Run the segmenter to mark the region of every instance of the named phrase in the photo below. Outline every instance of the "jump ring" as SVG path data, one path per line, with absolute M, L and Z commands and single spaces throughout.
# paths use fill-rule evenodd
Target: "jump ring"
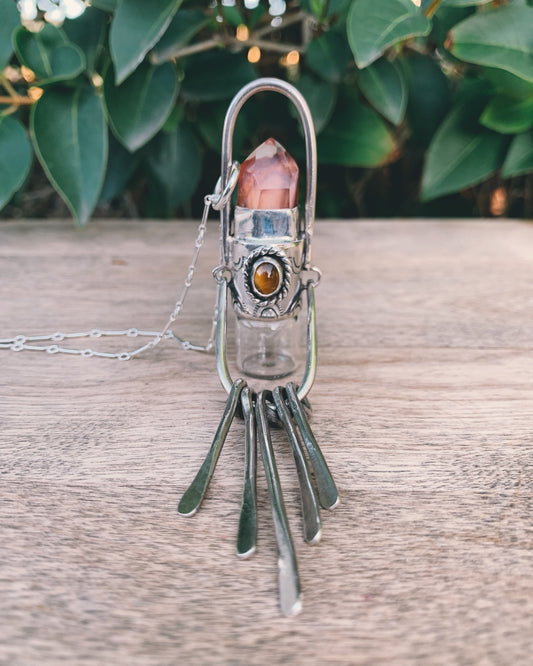
M 227 266 L 221 265 L 212 270 L 212 274 L 216 282 L 219 284 L 224 280 L 227 282 L 230 282 L 232 276 L 231 271 Z
M 224 190 L 222 192 L 221 177 L 218 181 L 213 194 L 206 197 L 214 210 L 219 210 L 225 206 L 229 200 L 237 184 L 240 168 L 239 163 L 235 161 L 232 165 L 230 174 Z

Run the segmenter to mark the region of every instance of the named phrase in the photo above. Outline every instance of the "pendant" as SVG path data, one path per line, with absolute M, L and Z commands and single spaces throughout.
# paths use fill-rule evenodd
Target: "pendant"
M 311 115 L 303 97 L 293 86 L 277 79 L 259 79 L 244 87 L 231 102 L 225 120 L 222 143 L 222 175 L 213 206 L 220 210 L 221 222 L 220 264 L 213 272 L 218 285 L 218 310 L 216 330 L 216 360 L 219 377 L 228 395 L 225 409 L 205 460 L 178 505 L 178 514 L 192 516 L 201 505 L 232 422 L 238 414 L 244 421 L 244 484 L 237 536 L 237 556 L 245 558 L 256 551 L 257 520 L 256 491 L 257 446 L 261 454 L 271 503 L 277 546 L 280 607 L 284 615 L 295 615 L 302 609 L 302 597 L 294 544 L 288 521 L 275 458 L 272 433 L 274 427 L 281 428 L 293 453 L 300 490 L 304 542 L 317 544 L 323 534 L 320 508 L 332 510 L 340 501 L 334 480 L 309 424 L 307 396 L 315 380 L 317 352 L 314 291 L 321 273 L 310 264 L 316 190 L 316 143 Z M 240 166 L 232 161 L 232 140 L 237 114 L 251 96 L 264 90 L 284 94 L 296 106 L 302 122 L 306 144 L 306 187 L 305 214 L 301 221 L 298 209 L 298 165 L 281 145 L 272 137 L 259 146 Z M 228 301 L 233 308 L 236 320 L 236 364 L 243 377 L 232 380 L 227 361 L 227 315 Z M 299 337 L 302 318 L 306 325 L 306 357 L 301 360 Z M 231 212 L 231 194 L 237 185 L 237 204 Z M 299 370 L 303 367 L 303 377 L 297 384 L 292 378 Z M 249 383 L 253 380 L 265 386 L 253 390 Z M 270 390 L 273 379 L 277 386 Z

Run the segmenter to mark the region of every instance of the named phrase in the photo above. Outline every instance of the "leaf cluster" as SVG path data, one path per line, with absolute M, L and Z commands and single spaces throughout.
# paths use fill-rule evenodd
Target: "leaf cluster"
M 529 0 L 421 0 L 421 7 L 411 0 L 288 0 L 283 15 L 271 16 L 275 2 L 203 2 L 191 0 L 93 0 L 81 15 L 58 26 L 41 20 L 22 23 L 14 0 L 0 1 L 0 209 L 26 185 L 35 155 L 53 188 L 61 195 L 79 226 L 87 223 L 98 203 L 110 201 L 129 190 L 135 192 L 145 215 L 169 217 L 212 188 L 219 170 L 221 132 L 227 103 L 240 87 L 259 76 L 272 75 L 290 80 L 306 96 L 316 125 L 320 169 L 319 214 L 353 215 L 353 205 L 360 205 L 361 184 L 400 165 L 416 164 L 406 188 L 417 202 L 437 201 L 487 181 L 496 174 L 505 179 L 533 173 L 533 2 Z M 234 138 L 234 156 L 240 159 L 272 133 L 297 157 L 304 157 L 303 142 L 296 115 L 284 98 L 267 93 L 250 100 L 240 114 Z

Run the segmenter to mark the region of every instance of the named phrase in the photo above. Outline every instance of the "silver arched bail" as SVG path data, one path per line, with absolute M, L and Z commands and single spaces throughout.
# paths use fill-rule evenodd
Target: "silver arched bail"
M 316 140 L 312 116 L 306 101 L 302 94 L 293 86 L 286 82 L 275 78 L 260 78 L 243 87 L 233 99 L 226 114 L 223 130 L 221 158 L 221 176 L 223 188 L 228 181 L 232 170 L 232 147 L 234 130 L 238 114 L 245 102 L 257 93 L 268 91 L 277 92 L 287 97 L 294 105 L 298 111 L 304 132 L 306 151 L 306 188 L 305 211 L 305 232 L 304 267 L 309 270 L 311 259 L 311 247 L 314 225 L 316 195 L 317 159 Z M 228 260 L 228 247 L 227 240 L 230 230 L 230 201 L 220 212 L 221 222 L 222 248 L 221 263 L 226 264 Z
M 218 273 L 218 320 L 216 340 L 217 368 L 221 382 L 228 394 L 233 383 L 228 367 L 226 354 L 227 292 L 231 293 L 234 309 L 236 313 L 238 337 L 237 362 L 240 370 L 249 376 L 273 379 L 292 374 L 298 365 L 291 357 L 290 350 L 284 349 L 284 344 L 291 334 L 287 332 L 299 314 L 305 291 L 307 311 L 306 355 L 302 381 L 298 385 L 298 398 L 303 401 L 313 385 L 316 373 L 316 326 L 314 292 L 320 272 L 310 266 L 315 213 L 317 166 L 316 143 L 313 121 L 308 105 L 301 93 L 293 86 L 284 81 L 272 78 L 263 78 L 252 82 L 241 89 L 233 99 L 227 111 L 223 128 L 220 189 L 224 191 L 234 180 L 238 165 L 233 161 L 232 150 L 233 135 L 238 114 L 247 100 L 258 93 L 272 91 L 286 96 L 298 110 L 304 134 L 306 153 L 306 191 L 304 217 L 300 222 L 297 204 L 281 209 L 235 207 L 234 220 L 231 216 L 231 196 L 220 208 L 221 237 L 220 256 L 221 267 Z M 250 284 L 262 256 L 264 262 L 269 262 L 283 279 L 286 290 L 285 294 L 276 293 L 270 298 L 254 291 Z M 267 345 L 266 349 L 256 351 L 254 363 L 254 343 Z M 273 321 L 281 332 L 278 336 L 272 333 Z M 258 354 L 264 356 L 262 364 Z

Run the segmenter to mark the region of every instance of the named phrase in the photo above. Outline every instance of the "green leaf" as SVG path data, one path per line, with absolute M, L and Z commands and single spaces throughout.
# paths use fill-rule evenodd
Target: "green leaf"
M 456 192 L 485 180 L 500 167 L 507 142 L 506 137 L 481 127 L 478 122 L 480 103 L 484 104 L 481 98 L 468 100 L 452 109 L 436 133 L 428 151 L 423 173 L 421 197 L 424 202 L 444 195 Z
M 108 119 L 115 135 L 122 144 L 132 153 L 150 140 L 159 130 L 172 110 L 178 90 L 178 83 L 174 66 L 170 62 L 157 66 L 144 63 L 120 86 L 115 86 L 113 66 L 109 67 L 105 73 L 103 90 Z
M 84 54 L 86 62 L 86 68 L 91 72 L 95 71 L 97 62 L 100 55 L 104 48 L 104 41 L 108 19 L 108 14 L 100 10 L 93 7 L 87 7 L 83 13 L 78 17 L 74 19 L 66 19 L 63 25 L 63 30 L 70 41 L 78 46 Z
M 318 135 L 328 123 L 332 115 L 337 99 L 337 87 L 330 83 L 317 81 L 309 75 L 303 75 L 297 83 L 298 90 L 302 93 L 306 100 L 310 109 L 316 133 Z M 299 119 L 299 115 L 295 107 L 291 104 L 290 111 L 293 116 Z
M 533 126 L 533 96 L 522 100 L 517 100 L 503 96 L 499 96 L 491 100 L 483 112 L 480 119 L 481 124 L 490 129 L 506 134 L 515 134 L 523 132 Z
M 221 153 L 222 133 L 225 117 L 227 110 L 227 102 L 211 102 L 199 106 L 196 121 L 198 130 L 202 138 L 209 148 L 219 153 Z M 250 139 L 253 134 L 252 123 L 250 119 L 250 105 L 247 103 L 238 115 L 233 136 L 233 152 L 234 156 L 240 155 L 244 142 Z M 254 104 L 252 99 L 249 104 Z
M 447 56 L 452 61 L 452 57 L 448 55 L 448 47 L 449 45 L 448 38 L 450 30 L 458 24 L 476 12 L 476 7 L 457 7 L 441 4 L 438 7 L 437 11 L 432 18 L 432 29 L 429 37 L 446 57 Z
M 183 0 L 119 0 L 110 31 L 110 49 L 115 68 L 116 84 L 121 84 L 142 62 L 146 54 L 156 43 L 166 30 L 173 16 Z
M 13 0 L 0 0 L 0 71 L 5 68 L 13 52 L 12 39 L 13 32 L 20 24 L 20 16 L 15 3 Z
M 107 12 L 115 12 L 118 4 L 118 0 L 91 0 L 91 5 L 95 7 L 103 10 Z
M 306 55 L 306 62 L 308 67 L 326 81 L 333 83 L 339 83 L 342 79 L 346 70 L 347 65 L 351 58 L 350 51 L 343 36 L 336 32 L 327 32 L 317 39 L 310 42 L 307 48 Z
M 345 17 L 349 9 L 350 3 L 351 5 L 351 0 L 329 0 L 328 6 L 327 10 L 328 16 L 338 15 L 340 18 Z
M 122 194 L 140 161 L 140 153 L 138 152 L 132 154 L 121 145 L 114 137 L 112 133 L 108 134 L 108 156 L 105 179 L 100 192 L 99 202 L 108 202 Z
M 451 51 L 457 58 L 469 62 L 503 69 L 528 81 L 533 81 L 533 7 L 522 5 L 508 5 L 489 11 L 477 13 L 459 24 L 451 31 L 452 46 Z
M 202 170 L 202 152 L 191 126 L 185 123 L 181 123 L 170 133 L 162 132 L 155 137 L 148 147 L 147 164 L 151 194 L 152 214 L 165 217 L 171 216 L 176 208 L 187 202 L 197 188 Z
M 484 68 L 484 74 L 497 92 L 512 98 L 520 100 L 533 95 L 533 83 L 529 82 L 506 71 L 501 69 L 489 68 Z
M 34 72 L 41 85 L 54 82 L 75 79 L 85 68 L 85 58 L 81 50 L 75 45 L 69 42 L 63 31 L 50 24 L 45 24 L 39 33 L 33 33 L 22 27 L 15 31 L 13 38 L 15 50 L 20 61 L 23 64 Z
M 219 8 L 219 12 L 225 23 L 231 26 L 235 27 L 239 25 L 244 23 L 243 17 L 238 7 L 234 6 L 226 5 L 222 4 Z
M 350 166 L 373 167 L 387 163 L 392 157 L 396 148 L 395 142 L 383 120 L 376 113 L 361 102 L 352 91 L 345 90 L 340 97 L 331 121 L 318 138 L 318 159 L 320 163 Z
M 255 71 L 244 55 L 231 53 L 223 50 L 210 51 L 212 52 L 200 53 L 192 58 L 188 58 L 185 71 L 185 77 L 182 83 L 181 94 L 185 99 L 197 101 L 211 101 L 231 98 L 246 84 L 255 79 L 256 75 Z
M 30 169 L 32 158 L 32 150 L 23 126 L 18 120 L 9 116 L 0 116 L 0 210 L 8 203 L 12 196 L 22 185 Z
M 529 131 L 518 135 L 513 139 L 503 165 L 501 174 L 505 178 L 516 176 L 533 171 L 533 131 Z
M 406 57 L 400 60 L 408 90 L 407 118 L 411 135 L 411 140 L 421 148 L 425 148 L 449 110 L 451 103 L 451 96 L 449 82 L 439 66 L 432 58 L 411 51 Z
M 183 46 L 203 28 L 207 24 L 209 19 L 203 11 L 192 9 L 185 9 L 177 11 L 166 31 L 152 51 L 151 58 L 154 63 L 159 63 L 167 61 L 174 57 L 177 50 Z
M 318 18 L 322 18 L 327 8 L 328 2 L 327 0 L 310 0 L 309 2 L 312 13 Z
M 349 43 L 358 67 L 364 68 L 379 58 L 388 47 L 409 37 L 416 35 L 428 35 L 431 28 L 431 23 L 414 4 L 411 0 L 363 0 L 353 0 L 347 19 L 347 31 Z
M 103 108 L 101 100 L 92 86 L 73 88 L 56 87 L 48 88 L 32 109 L 30 120 L 32 139 L 37 156 L 50 181 L 65 201 L 79 225 L 84 225 L 88 220 L 97 201 L 103 180 L 107 158 L 107 133 Z
M 442 0 L 441 3 L 442 6 L 461 7 L 467 7 L 487 4 L 493 1 L 491 0 Z
M 182 121 L 184 117 L 185 109 L 183 105 L 175 104 L 170 113 L 166 119 L 161 129 L 162 131 L 169 132 L 173 131 L 178 124 Z
M 383 58 L 361 71 L 359 77 L 359 83 L 361 90 L 370 103 L 386 118 L 392 123 L 396 125 L 400 124 L 404 118 L 407 104 L 407 88 L 402 71 L 396 63 Z

